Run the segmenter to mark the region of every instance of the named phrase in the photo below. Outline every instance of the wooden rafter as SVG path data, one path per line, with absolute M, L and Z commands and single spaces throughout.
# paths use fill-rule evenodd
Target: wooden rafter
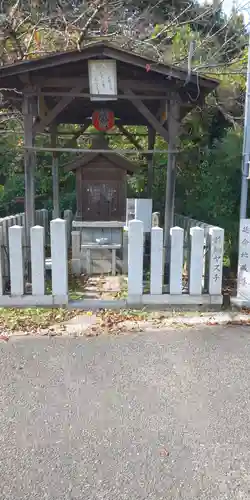
M 74 94 L 78 92 L 81 92 L 82 88 L 82 84 L 79 84 L 79 85 L 73 88 L 69 91 L 67 96 L 63 97 L 45 117 L 40 122 L 35 124 L 34 128 L 36 133 L 43 131 L 46 126 L 50 125 L 57 116 L 72 102 L 75 97 Z
M 148 169 L 147 190 L 147 194 L 148 198 L 152 198 L 152 190 L 154 178 L 153 157 L 153 153 L 149 155 L 148 156 Z M 156 136 L 156 132 L 154 128 L 152 126 L 148 126 L 148 149 L 150 150 L 154 149 Z
M 156 131 L 156 132 L 160 134 L 167 143 L 168 141 L 168 132 L 160 122 L 152 113 L 142 101 L 138 99 L 139 100 L 131 100 L 131 101 L 136 109 L 142 114 L 147 121 Z M 126 95 L 133 97 L 134 96 L 134 92 L 130 89 L 124 88 L 122 83 L 121 85 L 122 89 Z
M 117 126 L 120 131 L 138 150 L 142 150 L 142 147 L 135 137 L 122 125 L 121 124 L 117 124 Z
M 44 120 L 49 112 L 49 110 L 47 106 L 45 101 L 45 97 L 43 95 L 39 95 L 38 101 L 39 109 L 39 118 Z
M 73 137 L 72 137 L 66 142 L 65 147 L 71 148 L 69 147 L 74 147 L 75 143 L 80 136 L 86 131 L 90 124 L 91 123 L 85 123 L 82 127 L 73 134 Z

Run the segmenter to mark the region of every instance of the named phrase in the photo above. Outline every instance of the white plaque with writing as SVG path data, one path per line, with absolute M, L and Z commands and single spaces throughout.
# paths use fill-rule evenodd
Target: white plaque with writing
M 210 295 L 221 295 L 222 289 L 222 281 L 223 263 L 224 241 L 224 230 L 218 227 L 214 227 L 209 229 L 210 241 L 210 252 L 209 275 L 209 291 Z
M 237 292 L 237 297 L 243 299 L 250 300 L 250 219 L 241 219 L 240 224 L 239 247 L 238 269 Z
M 91 96 L 91 101 L 99 101 L 116 100 L 117 90 L 117 76 L 116 61 L 112 60 L 89 60 L 88 63 L 89 83 L 89 87 Z

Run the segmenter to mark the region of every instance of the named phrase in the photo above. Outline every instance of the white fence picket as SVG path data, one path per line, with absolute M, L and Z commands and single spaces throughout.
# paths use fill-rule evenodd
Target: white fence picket
M 24 264 L 22 243 L 23 233 L 23 227 L 19 226 L 13 226 L 9 228 L 9 250 L 10 272 L 11 296 L 22 296 L 24 293 Z
M 43 296 L 45 293 L 45 253 L 44 246 L 45 242 L 44 233 L 44 227 L 38 225 L 31 228 L 31 265 L 32 287 L 32 295 L 39 296 Z
M 170 294 L 182 294 L 182 282 L 183 260 L 183 244 L 184 232 L 182 228 L 178 227 L 173 227 L 170 232 L 171 236 L 171 244 L 170 267 Z
M 67 253 L 68 249 L 67 230 L 67 224 L 65 220 L 60 219 L 56 219 L 51 221 L 50 225 L 51 241 L 51 248 L 52 270 L 52 292 L 56 304 L 56 302 L 60 303 L 67 302 L 68 298 L 68 257 Z
M 221 295 L 222 281 L 223 258 L 224 244 L 224 230 L 218 227 L 214 227 L 209 230 L 210 244 L 210 249 L 209 272 L 209 294 L 213 296 L 217 295 Z
M 204 229 L 199 227 L 194 227 L 190 229 L 191 243 L 190 267 L 189 284 L 189 291 L 190 295 L 200 295 L 202 292 L 202 284 L 203 268 L 204 260 L 203 256 L 204 250 Z
M 158 295 L 162 294 L 163 276 L 163 229 L 159 227 L 153 227 L 151 231 L 151 250 L 150 273 L 150 293 L 153 295 Z
M 144 239 L 143 232 L 143 223 L 136 219 L 129 222 L 128 247 L 128 297 L 133 297 L 134 296 L 138 297 L 142 295 L 143 289 L 143 243 Z

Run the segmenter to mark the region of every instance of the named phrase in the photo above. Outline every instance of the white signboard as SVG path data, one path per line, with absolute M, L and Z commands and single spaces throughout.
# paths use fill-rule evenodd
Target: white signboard
M 238 269 L 238 273 L 237 294 L 238 298 L 250 300 L 250 219 L 241 219 L 240 224 L 239 250 Z
M 149 232 L 151 231 L 152 223 L 152 199 L 135 199 L 135 219 L 139 220 L 143 222 L 143 230 L 145 234 L 145 232 Z
M 91 96 L 92 94 L 91 101 L 99 101 L 116 100 L 117 98 L 112 96 L 117 96 L 117 78 L 116 61 L 112 60 L 88 60 L 89 86 Z

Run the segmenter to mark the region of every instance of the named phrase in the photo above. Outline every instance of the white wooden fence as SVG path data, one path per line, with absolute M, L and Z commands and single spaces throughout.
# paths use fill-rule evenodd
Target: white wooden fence
M 17 225 L 22 225 L 25 229 L 25 213 L 20 213 L 13 215 L 7 216 L 3 218 L 0 218 L 0 225 L 3 229 L 3 238 L 6 245 L 8 245 L 8 231 L 10 226 Z M 35 211 L 35 225 L 39 225 L 44 227 L 45 233 L 45 243 L 47 246 L 50 242 L 50 221 L 52 213 L 45 209 L 40 209 Z M 71 243 L 71 234 L 72 226 L 73 214 L 71 210 L 65 210 L 63 213 L 63 219 L 66 220 L 67 226 L 67 235 L 68 247 Z
M 190 230 L 191 244 L 189 273 L 188 280 L 189 286 L 188 293 L 184 293 L 184 288 L 182 283 L 183 267 L 183 253 L 184 229 L 177 227 L 171 228 L 170 278 L 167 293 L 163 293 L 164 289 L 163 283 L 164 267 L 163 234 L 163 229 L 158 227 L 152 228 L 151 233 L 151 252 L 149 293 L 144 293 L 143 272 L 143 222 L 133 219 L 129 224 L 128 271 L 128 303 L 145 305 L 154 304 L 186 305 L 217 304 L 222 304 L 222 280 L 223 260 L 224 230 L 216 227 L 210 228 L 209 235 L 208 293 L 203 294 L 204 273 L 206 269 L 206 258 L 204 254 L 204 228 L 194 227 Z
M 179 305 L 222 304 L 221 286 L 222 282 L 223 251 L 224 233 L 223 229 L 211 228 L 209 232 L 210 245 L 209 252 L 209 273 L 208 292 L 203 294 L 204 273 L 206 269 L 204 253 L 204 229 L 197 227 L 191 229 L 191 244 L 189 274 L 189 289 L 185 291 L 183 284 L 183 239 L 184 233 L 182 228 L 176 227 L 171 229 L 170 279 L 167 285 L 163 284 L 164 266 L 163 237 L 163 230 L 157 226 L 151 229 L 151 255 L 149 285 L 149 293 L 144 293 L 143 266 L 143 250 L 144 244 L 143 223 L 138 220 L 133 220 L 129 223 L 128 238 L 128 296 L 125 305 L 132 305 L 161 304 Z M 8 244 L 7 253 L 3 236 L 3 226 L 0 225 L 0 307 L 47 306 L 68 304 L 68 246 L 67 221 L 59 219 L 50 221 L 50 233 L 52 288 L 50 292 L 46 289 L 45 272 L 45 229 L 41 226 L 34 226 L 31 230 L 30 239 L 31 245 L 30 250 L 24 247 L 24 227 L 20 225 L 13 225 L 8 228 Z M 7 254 L 9 262 L 10 290 L 6 291 L 5 260 Z M 31 261 L 31 279 L 27 288 L 27 261 Z M 90 308 L 92 303 L 83 300 L 83 305 L 88 302 Z M 122 300 L 120 306 L 125 307 Z M 27 251 L 30 253 L 27 260 Z
M 27 293 L 27 277 L 26 260 L 23 255 L 27 250 L 24 246 L 24 227 L 19 225 L 14 225 L 8 228 L 8 246 L 7 253 L 9 261 L 10 283 L 10 293 L 5 295 L 6 281 L 4 271 L 5 266 L 6 250 L 5 243 L 3 240 L 3 227 L 0 226 L 0 307 L 47 306 L 57 305 L 60 306 L 68 303 L 68 289 L 67 224 L 65 220 L 57 219 L 50 222 L 51 246 L 51 262 L 52 284 L 52 291 L 46 294 L 45 279 L 45 231 L 43 226 L 35 226 L 31 228 L 30 241 L 31 283 L 30 282 L 31 293 Z

